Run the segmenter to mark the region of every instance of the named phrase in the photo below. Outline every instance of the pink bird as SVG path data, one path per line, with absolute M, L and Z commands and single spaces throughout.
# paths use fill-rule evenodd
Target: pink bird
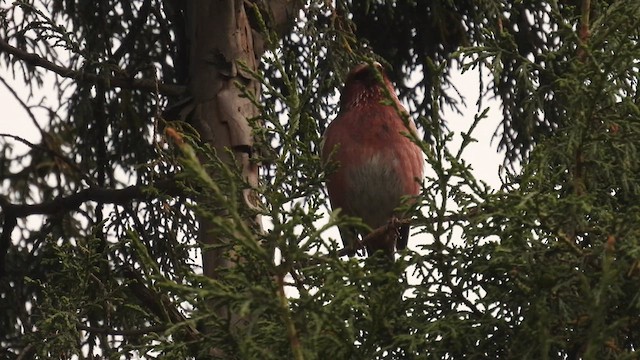
M 404 196 L 417 195 L 420 191 L 420 182 L 423 175 L 424 161 L 421 149 L 405 135 L 410 132 L 417 133 L 414 122 L 410 119 L 407 127 L 398 111 L 409 115 L 400 103 L 390 82 L 379 63 L 358 65 L 348 74 L 340 100 L 340 110 L 338 115 L 325 131 L 321 151 L 323 163 L 336 161 L 338 169 L 328 174 L 327 187 L 332 209 L 341 209 L 343 215 L 359 217 L 372 229 L 385 225 L 394 217 L 403 215 L 393 211 L 400 205 Z M 409 235 L 409 225 L 402 225 L 394 236 L 386 236 L 384 240 L 365 244 L 369 257 L 379 249 L 392 259 L 396 248 L 400 250 L 406 248 Z M 340 232 L 344 245 L 351 257 L 357 249 L 358 235 L 354 228 L 340 227 Z M 384 103 L 389 99 L 396 103 L 396 107 Z M 381 73 L 383 82 L 378 81 L 376 73 Z M 385 92 L 385 86 L 390 96 Z

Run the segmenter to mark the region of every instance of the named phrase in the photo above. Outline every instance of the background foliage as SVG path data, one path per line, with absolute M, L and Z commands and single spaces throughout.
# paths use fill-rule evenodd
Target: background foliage
M 187 83 L 184 5 L 179 1 L 36 1 L 2 2 L 0 35 L 3 72 L 33 92 L 51 80 L 55 95 L 21 100 L 42 138 L 25 153 L 12 151 L 13 143 L 27 141 L 8 134 L 0 135 L 0 160 L 3 274 L 0 280 L 0 349 L 2 358 L 89 358 L 97 354 L 107 358 L 207 358 L 220 353 L 226 358 L 335 358 L 339 359 L 452 358 L 637 358 L 640 260 L 638 198 L 640 112 L 638 102 L 640 4 L 626 1 L 337 1 L 311 1 L 302 7 L 300 17 L 283 36 L 270 26 L 268 12 L 257 12 L 245 1 L 255 31 L 264 34 L 266 49 L 258 75 L 264 94 L 254 100 L 261 116 L 253 121 L 263 176 L 260 209 L 240 207 L 241 177 L 210 149 L 201 145 L 188 124 L 170 122 L 160 115 L 165 106 L 179 101 L 182 87 Z M 329 218 L 328 224 L 319 221 L 326 206 L 318 145 L 326 124 L 336 113 L 335 97 L 349 66 L 369 58 L 386 63 L 402 97 L 426 135 L 422 144 L 429 167 L 414 223 L 420 242 L 387 270 L 363 259 L 339 259 L 336 244 L 323 236 L 328 227 L 351 219 Z M 502 187 L 494 189 L 476 179 L 462 155 L 486 113 L 480 100 L 461 147 L 454 147 L 441 110 L 448 106 L 461 110 L 466 107 L 449 78 L 450 69 L 455 65 L 492 74 L 490 83 L 481 83 L 481 94 L 501 100 L 503 120 L 497 134 L 507 155 Z M 219 235 L 232 240 L 225 248 L 243 260 L 214 280 L 199 275 L 196 214 L 213 222 Z M 273 222 L 266 232 L 248 227 L 243 219 L 257 212 Z M 231 318 L 219 312 L 222 307 L 237 315 Z M 42 59 L 61 68 L 43 66 Z

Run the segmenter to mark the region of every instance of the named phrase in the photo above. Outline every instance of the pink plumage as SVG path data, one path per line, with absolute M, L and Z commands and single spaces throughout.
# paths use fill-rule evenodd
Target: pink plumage
M 374 62 L 374 65 L 360 64 L 349 73 L 341 96 L 339 114 L 328 127 L 324 135 L 321 153 L 324 162 L 337 161 L 337 169 L 329 174 L 327 180 L 327 187 L 332 209 L 342 209 L 343 214 L 362 218 L 363 222 L 373 229 L 386 225 L 392 217 L 404 215 L 394 212 L 405 195 L 418 195 L 423 174 L 424 159 L 421 149 L 402 133 L 416 132 L 415 123 L 410 119 L 407 127 L 397 109 L 406 112 L 395 94 L 392 84 L 384 73 L 380 64 Z M 367 251 L 370 255 L 379 249 L 392 258 L 396 248 L 401 250 L 406 247 L 409 235 L 409 226 L 402 226 L 394 239 L 367 244 Z M 354 229 L 341 227 L 340 231 L 344 246 L 353 254 L 358 235 Z M 384 103 L 389 98 L 383 87 L 387 88 L 397 108 Z M 377 72 L 382 74 L 383 84 L 378 79 Z

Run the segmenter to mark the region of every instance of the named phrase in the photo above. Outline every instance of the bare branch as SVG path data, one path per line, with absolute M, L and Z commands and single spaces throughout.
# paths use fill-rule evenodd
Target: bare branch
M 35 351 L 35 346 L 32 344 L 34 343 L 31 343 L 25 347 L 20 353 L 20 355 L 15 359 L 17 360 L 21 360 L 26 359 L 29 357 L 33 356 L 33 352 Z
M 60 66 L 49 61 L 36 54 L 25 51 L 12 46 L 3 39 L 0 39 L 0 52 L 5 52 L 31 65 L 49 70 L 65 78 L 80 79 L 95 82 L 102 82 L 108 86 L 119 88 L 142 90 L 152 92 L 157 90 L 162 94 L 168 96 L 178 96 L 183 94 L 186 90 L 185 86 L 169 84 L 156 83 L 156 81 L 147 79 L 134 79 L 122 77 L 116 77 L 100 76 L 75 70 Z
M 138 200 L 149 200 L 156 197 L 155 190 L 159 190 L 168 195 L 180 195 L 182 192 L 174 180 L 165 180 L 154 184 L 153 186 L 130 186 L 126 188 L 120 189 L 88 188 L 66 197 L 60 197 L 50 201 L 37 204 L 16 204 L 10 203 L 5 197 L 0 197 L 0 206 L 5 214 L 10 214 L 17 218 L 27 217 L 33 215 L 50 215 L 58 213 L 62 211 L 71 211 L 77 208 L 82 204 L 86 202 L 93 201 L 108 204 L 122 205 Z
M 160 294 L 155 290 L 145 285 L 144 281 L 140 275 L 135 273 L 130 269 L 125 269 L 123 275 L 130 281 L 127 287 L 142 304 L 161 320 L 173 324 L 184 324 L 185 335 L 189 341 L 193 341 L 199 338 L 200 333 L 193 324 L 189 323 L 184 315 L 180 312 L 176 306 L 166 294 Z
M 30 106 L 25 103 L 11 86 L 7 83 L 5 79 L 0 77 L 0 81 L 4 84 L 6 88 L 13 96 L 19 103 L 27 113 L 31 119 L 35 127 L 36 127 L 43 138 L 45 137 L 45 133 L 42 128 L 37 121 L 36 117 L 32 111 Z
M 51 201 L 37 204 L 15 204 L 10 202 L 4 197 L 0 195 L 0 206 L 3 224 L 0 236 L 0 264 L 4 264 L 4 258 L 11 243 L 11 234 L 17 223 L 17 219 L 39 214 L 40 215 L 51 215 L 62 212 L 75 210 L 82 204 L 89 201 L 93 201 L 110 204 L 117 204 L 122 205 L 138 200 L 149 200 L 157 197 L 156 192 L 159 190 L 165 194 L 175 196 L 180 195 L 182 192 L 174 179 L 156 182 L 153 187 L 149 186 L 132 186 L 122 189 L 89 188 L 65 197 L 60 197 Z M 4 266 L 0 266 L 0 277 L 4 275 Z

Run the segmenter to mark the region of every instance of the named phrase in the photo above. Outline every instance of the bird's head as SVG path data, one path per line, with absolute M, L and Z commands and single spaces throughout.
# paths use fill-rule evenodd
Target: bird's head
M 386 86 L 393 98 L 396 97 L 393 87 L 381 64 L 374 62 L 373 64 L 365 63 L 359 64 L 350 71 L 348 75 L 341 95 L 340 104 L 341 111 L 362 106 L 371 104 L 373 102 L 378 103 L 386 98 L 386 95 L 382 88 Z

